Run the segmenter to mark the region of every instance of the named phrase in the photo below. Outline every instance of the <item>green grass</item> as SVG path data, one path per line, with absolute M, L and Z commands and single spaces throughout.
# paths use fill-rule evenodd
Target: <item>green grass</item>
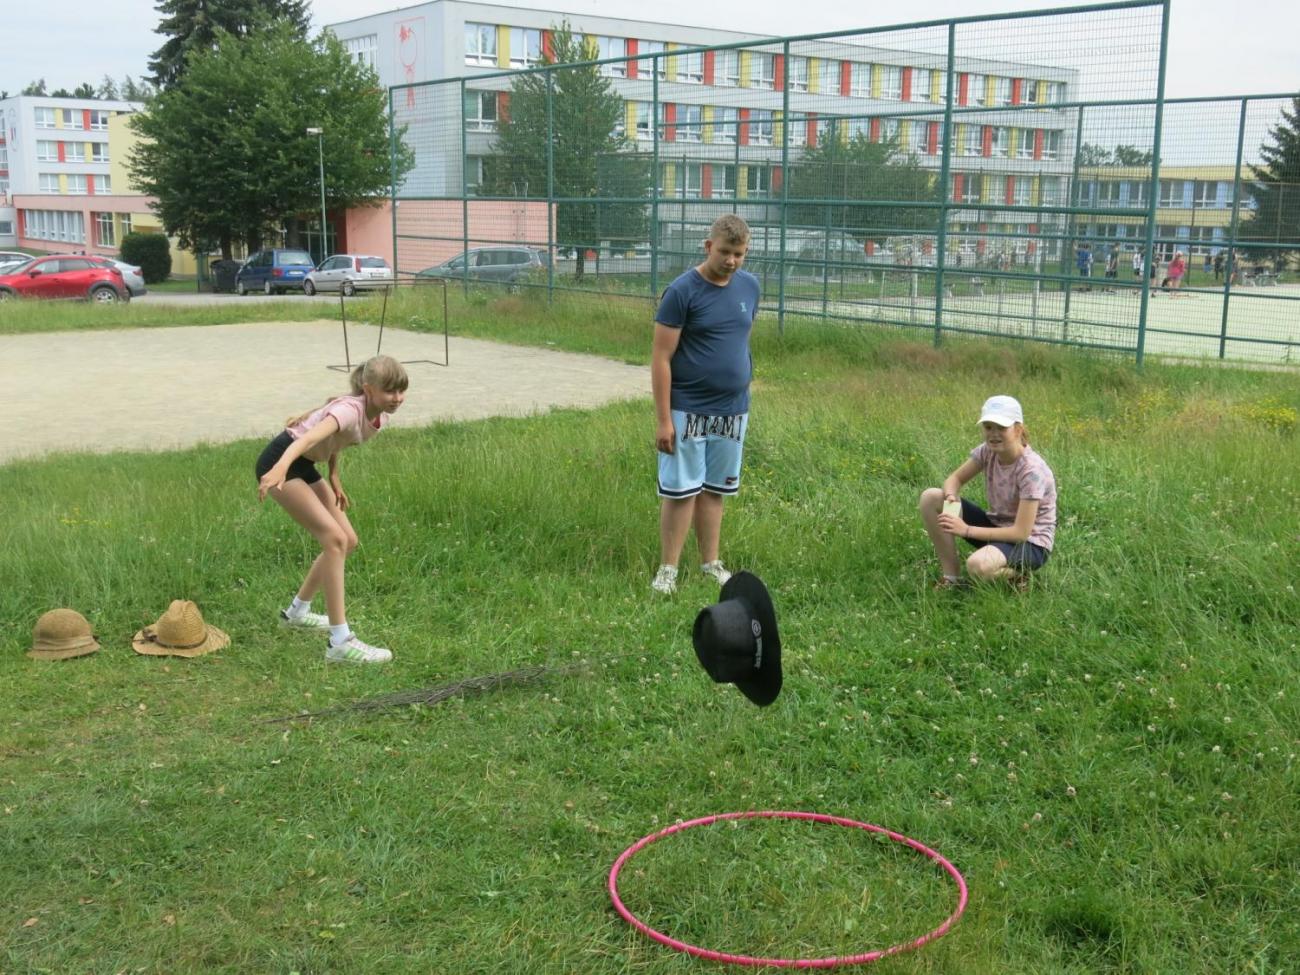
M 60 457 L 0 467 L 0 699 L 7 701 L 0 765 L 0 970 L 21 972 L 666 973 L 721 970 L 648 942 L 612 913 L 603 885 L 610 864 L 636 838 L 681 818 L 759 807 L 820 811 L 877 823 L 919 839 L 955 861 L 972 887 L 969 912 L 945 939 L 875 969 L 903 973 L 1284 973 L 1300 951 L 1295 553 L 1300 524 L 1295 380 L 1289 375 L 1131 365 L 1040 348 L 953 341 L 941 350 L 891 334 L 804 326 L 778 339 L 768 324 L 754 340 L 757 378 L 744 488 L 725 516 L 724 557 L 770 584 L 780 618 L 786 686 L 774 706 L 760 711 L 698 669 L 689 638 L 694 614 L 717 595 L 693 572 L 674 599 L 650 598 L 657 543 L 649 403 L 388 432 L 344 464 L 362 546 L 349 562 L 349 613 L 362 636 L 395 648 L 392 667 L 354 670 L 325 665 L 322 640 L 274 625 L 313 552 L 281 510 L 255 503 L 252 441 L 165 454 Z M 948 912 L 954 890 L 924 859 L 870 837 L 799 822 L 690 830 L 649 847 L 623 871 L 624 900 L 674 937 L 724 950 L 775 955 L 863 951 L 919 934 Z M 1029 410 L 1031 437 L 1060 480 L 1059 550 L 1028 592 L 932 593 L 936 568 L 914 510 L 917 494 L 955 467 L 975 441 L 974 409 L 992 391 L 1015 391 Z M 645 362 L 646 304 L 541 307 L 520 295 L 458 307 L 458 332 L 592 349 Z M 266 725 L 264 719 L 520 666 L 580 662 L 588 668 L 549 681 L 427 707 Z M 135 656 L 128 639 L 176 598 L 193 598 L 233 639 L 227 650 L 191 661 Z M 99 655 L 51 665 L 21 655 L 37 613 L 62 604 L 86 613 L 105 644 Z M 417 371 L 410 395 L 437 374 Z

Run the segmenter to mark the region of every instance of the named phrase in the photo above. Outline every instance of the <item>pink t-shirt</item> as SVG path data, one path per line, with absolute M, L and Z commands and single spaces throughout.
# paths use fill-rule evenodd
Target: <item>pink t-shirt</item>
M 333 416 L 338 423 L 338 430 L 303 454 L 310 461 L 319 463 L 347 447 L 364 442 L 378 433 L 387 420 L 387 414 L 381 413 L 372 421 L 367 420 L 365 410 L 366 402 L 364 394 L 337 397 L 313 412 L 300 422 L 287 428 L 292 438 L 297 440 L 317 425 L 327 416 Z
M 1028 540 L 1048 550 L 1053 548 L 1056 520 L 1056 488 L 1054 475 L 1044 460 L 1028 445 L 1018 459 L 1011 465 L 1002 465 L 987 444 L 980 444 L 970 454 L 971 459 L 981 466 L 985 476 L 989 518 L 997 527 L 1008 527 L 1014 524 L 1021 500 L 1038 500 L 1039 504 L 1033 527 Z

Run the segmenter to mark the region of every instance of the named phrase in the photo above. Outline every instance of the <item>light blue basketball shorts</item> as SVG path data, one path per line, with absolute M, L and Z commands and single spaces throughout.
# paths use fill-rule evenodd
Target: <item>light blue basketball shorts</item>
M 672 410 L 671 415 L 676 438 L 673 455 L 658 452 L 658 493 L 660 497 L 678 499 L 692 497 L 704 490 L 720 495 L 735 495 L 739 489 L 741 465 L 748 414 L 715 417 Z

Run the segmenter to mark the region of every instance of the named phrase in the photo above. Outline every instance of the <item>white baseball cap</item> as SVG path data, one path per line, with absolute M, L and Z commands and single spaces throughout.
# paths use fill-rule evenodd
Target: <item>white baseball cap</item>
M 1016 423 L 1023 423 L 1023 412 L 1020 404 L 1015 398 L 1005 395 L 995 395 L 986 400 L 982 408 L 979 423 L 992 422 L 1003 427 L 1009 427 Z

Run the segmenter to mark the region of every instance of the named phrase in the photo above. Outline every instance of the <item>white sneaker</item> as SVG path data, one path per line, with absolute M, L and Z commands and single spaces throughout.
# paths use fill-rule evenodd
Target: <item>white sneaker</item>
M 702 564 L 700 569 L 706 574 L 716 580 L 719 585 L 725 585 L 732 575 L 725 567 L 721 560 L 716 560 Z
M 669 595 L 675 593 L 678 571 L 677 567 L 673 565 L 663 564 L 659 568 L 651 584 L 653 591 Z
M 390 650 L 369 645 L 362 641 L 353 634 L 349 634 L 348 638 L 341 644 L 335 645 L 331 643 L 327 648 L 326 659 L 331 662 L 354 663 L 385 663 L 392 660 L 392 654 Z
M 287 626 L 305 628 L 328 628 L 330 624 L 327 615 L 306 611 L 300 616 L 290 615 L 286 610 L 280 610 L 281 623 Z

